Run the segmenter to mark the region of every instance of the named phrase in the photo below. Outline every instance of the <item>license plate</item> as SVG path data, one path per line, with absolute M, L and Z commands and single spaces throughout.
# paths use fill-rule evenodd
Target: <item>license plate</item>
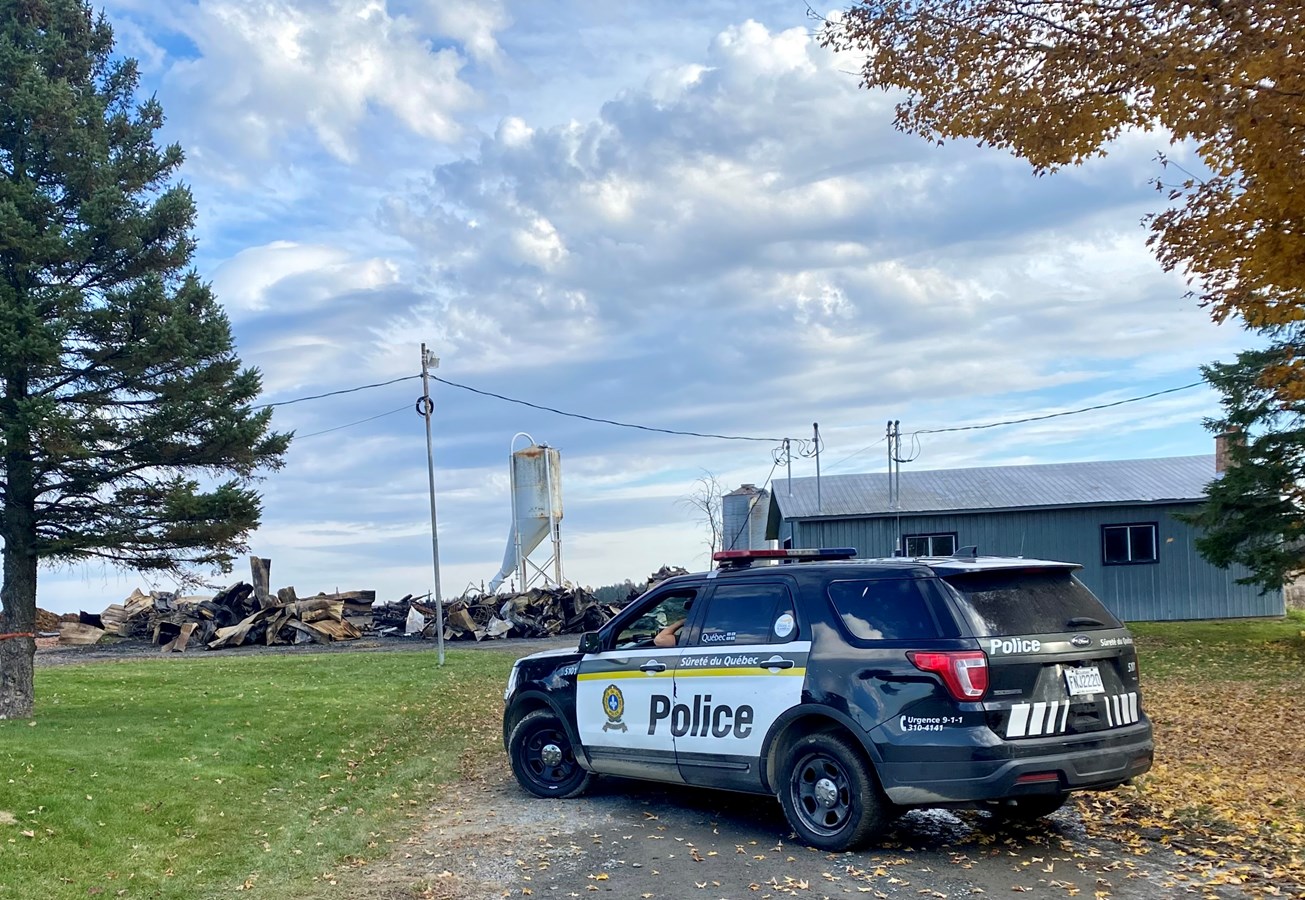
M 1099 669 L 1095 666 L 1086 666 L 1075 668 L 1066 668 L 1064 672 L 1069 696 L 1080 696 L 1104 693 L 1104 686 Z

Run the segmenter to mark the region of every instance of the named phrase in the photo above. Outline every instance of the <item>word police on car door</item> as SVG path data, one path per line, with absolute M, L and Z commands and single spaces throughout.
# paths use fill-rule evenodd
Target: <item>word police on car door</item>
M 694 606 L 701 589 L 649 600 L 648 613 L 618 638 L 614 649 L 587 656 L 580 662 L 576 720 L 595 771 L 642 776 L 656 770 L 661 777 L 695 782 L 698 767 L 727 763 L 743 783 L 757 780 L 757 760 L 770 725 L 786 710 L 799 703 L 810 643 L 801 633 L 788 584 L 780 581 L 719 584 Z M 641 645 L 653 626 L 671 624 L 677 608 L 690 607 L 676 647 L 660 649 Z

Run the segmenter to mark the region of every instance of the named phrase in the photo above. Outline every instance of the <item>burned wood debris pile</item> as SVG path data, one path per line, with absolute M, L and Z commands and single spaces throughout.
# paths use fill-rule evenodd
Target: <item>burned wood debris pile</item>
M 375 599 L 375 591 L 327 592 L 300 599 L 292 586 L 269 592 L 270 559 L 251 558 L 252 583 L 239 582 L 211 596 L 183 596 L 170 592 L 152 592 L 147 594 L 137 590 L 121 604 L 112 604 L 99 614 L 81 613 L 78 623 L 63 623 L 60 642 L 75 644 L 94 643 L 105 634 L 148 640 L 166 650 L 180 651 L 194 645 L 213 650 L 250 644 L 289 644 L 322 643 L 360 638 L 370 626 L 370 612 Z
M 599 603 L 587 590 L 559 587 L 531 589 L 521 593 L 465 596 L 445 605 L 445 638 L 480 640 L 487 638 L 539 638 L 565 634 L 577 634 L 597 629 L 608 621 L 621 607 Z
M 326 593 L 300 599 L 292 586 L 273 593 L 269 590 L 270 559 L 251 558 L 252 583 L 238 582 L 211 596 L 184 596 L 169 592 L 135 592 L 121 603 L 113 604 L 98 614 L 81 613 L 77 622 L 62 622 L 60 643 L 93 644 L 106 634 L 149 641 L 164 650 L 181 651 L 194 646 L 211 650 L 255 644 L 273 645 L 319 643 L 354 640 L 366 636 L 436 639 L 437 610 L 429 595 L 408 595 L 392 603 L 375 604 L 376 592 L 368 590 Z M 478 640 L 504 638 L 539 638 L 597 630 L 621 610 L 634 594 L 617 603 L 602 603 L 584 588 L 544 587 L 508 594 L 471 593 L 444 603 L 444 640 Z M 648 579 L 649 586 L 685 571 L 665 566 Z
M 566 634 L 578 634 L 600 628 L 638 594 L 637 589 L 619 602 L 601 603 L 586 589 L 553 586 L 512 593 L 492 594 L 474 591 L 444 604 L 444 640 L 481 640 L 503 638 L 541 638 Z M 428 595 L 417 599 L 409 595 L 395 603 L 379 605 L 373 608 L 373 623 L 377 633 L 419 635 L 425 638 L 435 638 L 437 625 L 436 610 Z M 646 579 L 649 588 L 671 577 L 688 574 L 684 568 L 664 566 Z
M 67 643 L 89 643 L 106 634 L 147 640 L 168 651 L 198 646 L 213 650 L 250 644 L 288 644 L 321 643 L 361 638 L 366 628 L 365 612 L 374 600 L 374 591 L 322 594 L 302 599 L 295 596 L 293 588 L 284 588 L 271 598 L 260 598 L 252 585 L 241 581 L 210 598 L 180 597 L 170 592 L 135 593 L 121 604 L 113 604 L 98 616 L 83 613 L 79 629 L 70 629 L 67 622 L 61 632 Z

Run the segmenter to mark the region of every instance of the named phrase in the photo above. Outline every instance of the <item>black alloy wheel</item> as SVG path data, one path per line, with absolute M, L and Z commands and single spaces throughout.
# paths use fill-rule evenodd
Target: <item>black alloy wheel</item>
M 857 848 L 885 826 L 890 817 L 889 805 L 880 792 L 867 759 L 849 740 L 839 734 L 821 733 L 803 737 L 789 754 L 780 799 L 789 823 L 802 841 L 820 849 L 838 851 Z
M 537 710 L 526 715 L 512 730 L 509 741 L 509 755 L 513 772 L 523 789 L 536 796 L 569 798 L 581 794 L 588 786 L 592 776 L 576 760 L 574 749 L 561 722 L 548 710 Z

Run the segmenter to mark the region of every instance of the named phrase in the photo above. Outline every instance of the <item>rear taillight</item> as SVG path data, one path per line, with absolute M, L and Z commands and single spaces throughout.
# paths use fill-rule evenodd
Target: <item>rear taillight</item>
M 981 651 L 910 651 L 906 655 L 918 669 L 939 675 L 953 698 L 957 700 L 972 701 L 981 699 L 989 687 L 987 655 Z

